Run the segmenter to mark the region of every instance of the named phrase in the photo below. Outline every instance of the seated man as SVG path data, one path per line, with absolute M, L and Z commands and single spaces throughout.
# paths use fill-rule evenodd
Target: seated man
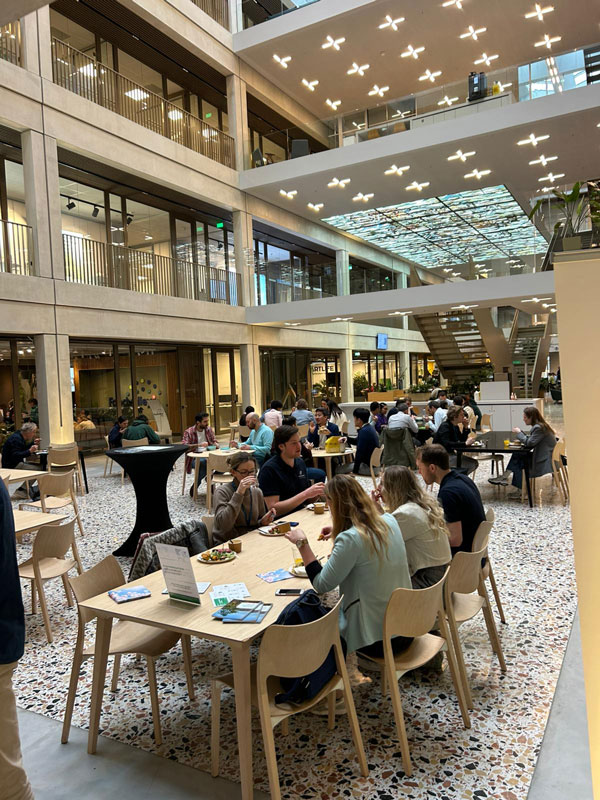
M 120 415 L 114 424 L 108 435 L 108 444 L 109 448 L 113 449 L 121 447 L 123 431 L 128 427 L 128 419 Z
M 433 440 L 433 444 L 441 444 L 450 455 L 450 463 L 452 467 L 456 467 L 457 462 L 455 445 L 459 443 L 470 444 L 477 439 L 475 435 L 471 435 L 467 423 L 462 406 L 453 406 L 448 411 L 446 418 L 440 425 L 435 433 Z M 468 472 L 474 471 L 478 466 L 478 460 L 466 456 L 462 456 L 461 463 L 461 470 Z M 461 432 L 459 425 L 464 426 Z
M 253 412 L 246 415 L 246 424 L 250 429 L 251 433 L 247 440 L 241 447 L 241 450 L 254 449 L 254 457 L 260 467 L 270 457 L 273 440 L 273 431 L 269 426 L 261 421 L 258 413 Z
M 209 424 L 209 414 L 206 412 L 201 412 L 195 415 L 195 424 L 189 428 L 185 430 L 182 439 L 182 443 L 188 445 L 198 445 L 202 444 L 211 445 L 217 445 L 216 437 L 214 431 Z M 207 460 L 201 459 L 198 465 L 198 486 L 206 476 L 207 468 Z M 186 457 L 185 462 L 185 468 L 188 475 L 192 470 L 192 465 L 193 459 Z M 189 493 L 193 497 L 194 489 L 193 483 Z M 123 438 L 128 438 L 125 434 Z
M 371 418 L 369 423 L 374 427 L 378 434 L 381 433 L 382 428 L 387 424 L 387 417 L 382 411 L 382 404 L 374 400 L 370 405 Z
M 32 465 L 25 463 L 25 458 L 38 451 L 39 440 L 36 436 L 38 428 L 36 424 L 29 422 L 23 424 L 20 431 L 14 433 L 7 438 L 2 449 L 2 466 L 6 469 L 15 469 L 28 470 L 32 469 Z M 29 495 L 31 499 L 35 500 L 39 499 L 39 493 L 36 482 L 30 485 Z M 23 483 L 12 496 L 18 496 L 28 497 Z
M 270 427 L 274 428 L 282 425 L 283 416 L 282 413 L 282 403 L 278 400 L 273 400 L 270 405 L 270 408 L 263 414 L 263 421 Z
M 309 432 L 307 436 L 308 442 L 317 448 L 324 447 L 326 439 L 332 436 L 340 436 L 341 434 L 337 425 L 329 421 L 330 412 L 329 408 L 319 407 L 315 412 L 315 417 L 316 421 L 309 424 Z
M 364 475 L 370 475 L 370 460 L 374 449 L 379 446 L 379 438 L 374 426 L 369 424 L 370 416 L 370 412 L 364 408 L 356 408 L 353 412 L 354 422 L 357 429 L 357 448 L 353 462 L 340 467 L 336 472 L 343 474 L 350 473 Z
M 298 426 L 313 423 L 315 422 L 315 415 L 308 408 L 307 400 L 301 398 L 297 400 L 295 408 L 292 412 Z
M 160 444 L 160 438 L 148 423 L 148 418 L 143 414 L 139 414 L 137 418 L 132 421 L 125 429 L 122 434 L 122 439 L 129 440 L 139 440 L 147 437 L 149 444 Z
M 258 479 L 268 510 L 275 508 L 276 517 L 280 517 L 301 508 L 309 502 L 322 495 L 324 490 L 324 483 L 320 482 L 311 485 L 306 466 L 300 455 L 300 439 L 296 427 L 284 425 L 275 430 L 273 444 L 275 454 L 265 462 L 259 472 Z
M 478 488 L 472 480 L 459 472 L 450 470 L 449 456 L 445 449 L 439 444 L 421 446 L 416 452 L 418 470 L 427 485 L 439 484 L 438 500 L 443 508 L 447 526 L 450 532 L 450 542 L 452 555 L 460 551 L 471 552 L 475 534 L 481 522 L 485 520 L 485 512 Z
M 397 406 L 398 412 L 392 416 L 391 416 L 388 423 L 390 430 L 405 428 L 408 428 L 415 436 L 418 432 L 418 425 L 410 414 L 408 404 L 402 403 Z

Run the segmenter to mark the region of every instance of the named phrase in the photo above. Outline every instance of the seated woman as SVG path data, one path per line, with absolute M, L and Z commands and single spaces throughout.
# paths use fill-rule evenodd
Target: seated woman
M 396 588 L 411 588 L 404 539 L 392 514 L 379 515 L 376 507 L 358 481 L 348 475 L 336 475 L 325 487 L 325 495 L 331 509 L 332 525 L 323 528 L 322 535 L 333 540 L 332 552 L 324 567 L 317 561 L 304 532 L 297 527 L 284 535 L 297 546 L 314 589 L 321 594 L 339 587 L 340 595 L 344 595 L 343 610 L 340 619 L 340 633 L 347 646 L 348 652 L 358 651 L 370 656 L 383 657 L 383 621 L 389 598 Z M 393 652 L 401 652 L 411 643 L 411 638 L 397 637 L 392 640 Z
M 523 433 L 520 428 L 516 427 L 512 429 L 519 441 L 534 448 L 531 458 L 530 477 L 533 478 L 552 473 L 552 455 L 557 439 L 554 431 L 535 406 L 525 407 L 523 414 L 524 424 L 531 426 L 529 435 Z M 489 479 L 489 483 L 507 485 L 510 476 L 512 473 L 512 486 L 522 490 L 522 477 L 526 455 L 519 453 L 513 453 L 502 476 Z
M 328 400 L 327 404 L 330 414 L 329 418 L 332 423 L 338 426 L 341 432 L 343 424 L 348 422 L 347 418 L 344 412 L 334 400 Z
M 391 466 L 386 468 L 379 483 L 378 489 L 371 493 L 375 503 L 382 503 L 382 509 L 392 513 L 400 528 L 405 543 L 409 570 L 413 589 L 423 589 L 433 585 L 441 580 L 452 557 L 449 542 L 449 531 L 446 525 L 442 508 L 435 498 L 423 491 L 412 470 L 405 466 Z
M 240 536 L 260 526 L 269 524 L 275 517 L 274 509 L 268 510 L 261 490 L 257 485 L 256 475 L 257 471 L 257 463 L 252 456 L 243 451 L 236 451 L 227 460 L 230 471 L 234 478 L 233 482 L 228 484 L 218 484 L 214 491 L 214 512 L 213 543 L 218 544 Z

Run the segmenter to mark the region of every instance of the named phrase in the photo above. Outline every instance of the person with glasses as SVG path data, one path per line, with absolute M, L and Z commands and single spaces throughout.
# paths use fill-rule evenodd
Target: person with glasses
M 256 484 L 257 463 L 253 456 L 243 451 L 236 451 L 227 460 L 230 472 L 234 479 L 232 483 L 216 485 L 214 492 L 214 510 L 213 543 L 219 544 L 240 536 L 260 526 L 271 524 L 275 517 L 275 509 L 268 510 L 261 490 Z

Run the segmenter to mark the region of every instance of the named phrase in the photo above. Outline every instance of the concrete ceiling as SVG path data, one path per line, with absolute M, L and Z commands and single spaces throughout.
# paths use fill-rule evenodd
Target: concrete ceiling
M 538 3 L 543 8 L 554 8 L 540 18 L 526 19 L 524 15 L 534 10 L 534 0 L 460 0 L 462 8 L 453 5 L 444 7 L 441 0 L 348 0 L 349 11 L 342 3 L 327 1 L 306 7 L 234 35 L 234 47 L 238 55 L 321 119 L 335 116 L 325 99 L 342 101 L 336 113 L 346 113 L 419 92 L 426 88 L 461 81 L 465 82 L 470 71 L 497 70 L 535 61 L 550 55 L 597 43 L 600 39 L 600 6 L 597 0 L 555 0 Z M 382 99 L 367 94 L 375 84 L 390 87 Z M 535 46 L 546 35 L 562 37 L 549 48 Z M 358 66 L 369 65 L 363 76 L 347 74 L 354 61 Z M 442 71 L 433 83 L 418 79 L 428 69 L 432 72 Z M 499 56 L 488 66 L 474 64 L 483 54 Z M 337 51 L 334 47 L 321 48 L 329 36 L 336 40 L 344 38 Z M 476 30 L 486 28 L 476 39 L 461 37 L 470 27 Z M 380 29 L 388 16 L 393 20 L 404 17 L 395 30 L 390 26 Z M 409 47 L 425 48 L 417 57 L 402 57 Z M 302 79 L 320 81 L 313 92 L 302 85 Z M 284 69 L 273 57 L 276 53 L 281 59 L 291 57 Z
M 3 0 L 0 3 L 0 26 L 14 21 L 48 4 L 47 0 Z

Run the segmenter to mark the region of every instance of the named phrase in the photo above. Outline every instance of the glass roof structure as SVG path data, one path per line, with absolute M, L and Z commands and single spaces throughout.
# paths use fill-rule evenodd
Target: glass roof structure
M 483 261 L 498 258 L 531 255 L 545 252 L 548 244 L 504 185 L 468 191 L 324 218 L 324 222 L 425 267 L 433 268 L 475 261 Z

